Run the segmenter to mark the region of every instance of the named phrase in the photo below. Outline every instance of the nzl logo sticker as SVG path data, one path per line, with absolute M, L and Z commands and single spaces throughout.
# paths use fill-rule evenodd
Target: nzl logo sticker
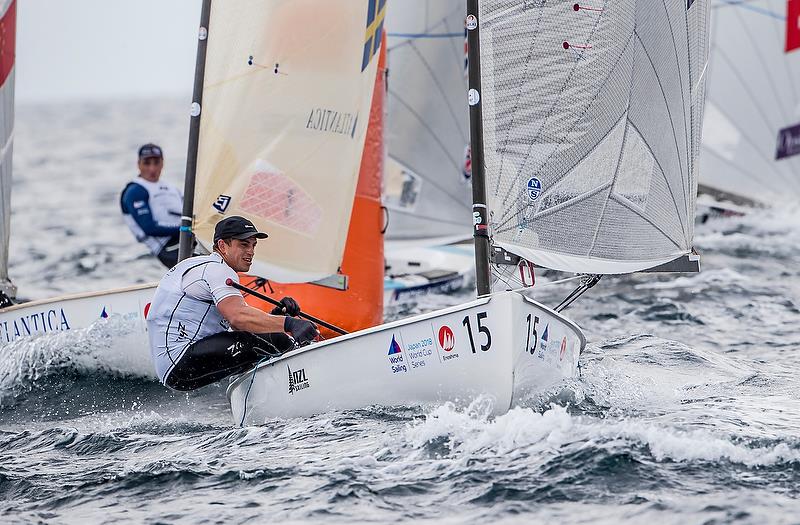
M 288 393 L 293 395 L 297 391 L 309 388 L 310 384 L 304 369 L 300 369 L 292 371 L 287 364 L 288 378 Z
M 231 201 L 231 197 L 226 195 L 219 195 L 219 196 L 213 205 L 213 208 L 219 212 L 224 213 L 227 209 Z

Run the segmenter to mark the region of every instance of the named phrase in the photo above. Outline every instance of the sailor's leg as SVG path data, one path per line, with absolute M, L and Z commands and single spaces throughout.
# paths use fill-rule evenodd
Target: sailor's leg
M 255 346 L 256 341 L 251 333 L 234 331 L 215 334 L 202 339 L 192 344 L 165 378 L 165 385 L 175 390 L 187 391 L 199 388 L 221 380 L 231 375 L 243 372 L 270 354 Z M 279 352 L 272 348 L 272 353 L 276 356 Z M 261 347 L 266 346 L 266 342 L 259 342 Z
M 178 263 L 178 250 L 179 246 L 176 242 L 175 244 L 168 244 L 158 253 L 157 257 L 162 264 L 168 268 L 172 268 L 174 266 Z

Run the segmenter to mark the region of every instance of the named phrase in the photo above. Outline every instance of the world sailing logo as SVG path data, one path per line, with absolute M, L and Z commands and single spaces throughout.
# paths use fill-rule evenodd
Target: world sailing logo
M 549 336 L 549 322 L 545 327 L 545 328 L 542 334 L 539 346 L 539 352 L 538 356 L 540 359 L 544 359 L 548 344 Z
M 408 371 L 408 369 L 404 361 L 401 347 L 398 343 L 394 334 L 393 333 L 388 354 L 388 359 L 391 369 L 394 374 L 402 372 L 404 373 Z

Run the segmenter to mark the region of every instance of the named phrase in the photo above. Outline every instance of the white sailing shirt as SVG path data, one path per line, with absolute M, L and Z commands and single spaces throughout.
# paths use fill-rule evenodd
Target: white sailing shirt
M 226 284 L 227 278 L 239 283 L 238 275 L 222 258 L 217 252 L 210 255 L 188 258 L 170 269 L 158 285 L 147 316 L 147 323 L 152 357 L 158 377 L 163 384 L 171 370 L 183 356 L 189 346 L 199 340 L 214 334 L 229 330 L 230 326 L 216 307 L 219 302 L 228 297 L 241 294 L 237 289 Z

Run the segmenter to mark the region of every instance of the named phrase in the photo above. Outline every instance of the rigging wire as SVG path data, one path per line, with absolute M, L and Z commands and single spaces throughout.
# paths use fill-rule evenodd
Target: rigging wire
M 597 284 L 603 275 L 598 274 L 591 274 L 582 276 L 583 277 L 580 285 L 563 300 L 559 305 L 554 308 L 555 311 L 560 313 L 591 288 Z

